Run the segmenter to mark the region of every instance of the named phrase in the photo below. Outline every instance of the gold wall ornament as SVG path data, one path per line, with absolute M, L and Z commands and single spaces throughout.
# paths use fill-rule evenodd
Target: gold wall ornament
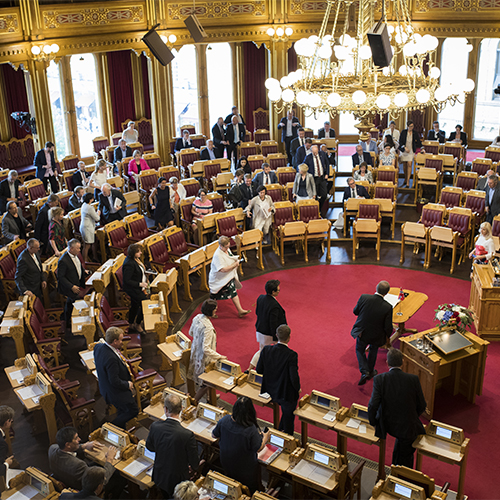
M 218 2 L 196 3 L 194 6 L 190 3 L 177 3 L 168 5 L 168 21 L 183 21 L 185 17 L 195 14 L 198 18 L 207 19 L 228 18 L 226 17 L 240 16 L 249 17 L 247 16 L 261 17 L 266 15 L 266 1 L 258 0 L 253 1 L 239 2 Z
M 16 33 L 20 32 L 19 20 L 17 14 L 8 15 L 0 16 L 0 34 L 7 33 Z

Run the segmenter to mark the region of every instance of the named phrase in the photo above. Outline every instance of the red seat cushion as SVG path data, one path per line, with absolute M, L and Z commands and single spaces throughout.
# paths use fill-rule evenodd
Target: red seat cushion
M 129 224 L 131 235 L 133 238 L 141 240 L 149 236 L 149 232 L 145 218 L 138 219 L 140 220 L 135 220 Z
M 128 244 L 128 239 L 124 227 L 119 227 L 107 233 L 111 242 L 111 246 L 119 248 L 127 248 L 129 243 Z
M 168 236 L 168 241 L 173 254 L 181 256 L 185 255 L 189 251 L 187 245 L 184 234 L 181 230 Z
M 16 263 L 12 257 L 10 253 L 8 253 L 0 262 L 0 268 L 1 268 L 4 279 L 14 279 L 16 270 Z

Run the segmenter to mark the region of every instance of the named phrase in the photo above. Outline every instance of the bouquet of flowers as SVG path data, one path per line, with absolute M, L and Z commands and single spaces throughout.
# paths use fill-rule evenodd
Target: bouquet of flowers
M 455 325 L 459 329 L 463 329 L 470 328 L 474 320 L 474 313 L 469 309 L 456 304 L 441 304 L 435 311 L 435 320 L 439 322 L 436 326 L 442 327 Z

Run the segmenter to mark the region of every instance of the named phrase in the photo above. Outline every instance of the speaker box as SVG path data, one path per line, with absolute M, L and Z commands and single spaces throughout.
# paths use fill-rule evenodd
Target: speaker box
M 372 53 L 372 58 L 374 65 L 382 68 L 389 66 L 393 56 L 392 49 L 390 43 L 387 25 L 380 20 L 367 34 Z
M 203 28 L 194 14 L 187 17 L 184 22 L 190 33 L 195 43 L 202 42 L 207 36 Z
M 141 39 L 147 46 L 151 51 L 158 61 L 164 66 L 168 65 L 174 58 L 175 56 L 165 44 L 158 34 L 155 30 L 156 27 L 154 27 Z

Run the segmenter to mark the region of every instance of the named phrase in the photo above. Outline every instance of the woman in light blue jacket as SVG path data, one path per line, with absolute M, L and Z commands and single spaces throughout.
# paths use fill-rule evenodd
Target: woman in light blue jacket
M 294 201 L 297 201 L 305 199 L 316 199 L 316 188 L 314 179 L 313 175 L 308 172 L 308 167 L 305 163 L 298 165 L 298 172 L 294 181 L 293 188 L 293 195 Z

